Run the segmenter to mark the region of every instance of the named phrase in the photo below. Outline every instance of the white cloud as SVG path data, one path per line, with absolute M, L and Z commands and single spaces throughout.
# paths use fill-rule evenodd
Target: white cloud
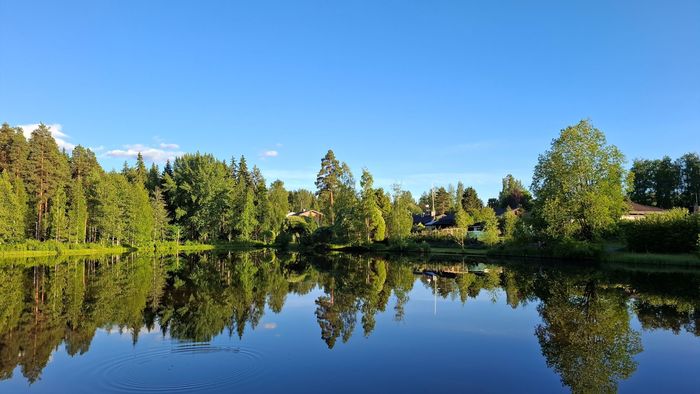
M 162 143 L 162 141 L 159 145 L 161 149 L 166 149 L 170 150 L 179 149 L 179 145 L 178 144 L 170 143 Z
M 55 124 L 46 124 L 51 134 L 55 140 L 60 149 L 65 149 L 70 152 L 75 146 L 75 145 L 65 140 L 70 137 L 62 131 L 62 125 L 57 123 Z M 28 139 L 30 138 L 33 131 L 39 127 L 39 123 L 35 124 L 29 124 L 17 125 L 17 127 L 22 127 L 24 136 Z
M 124 149 L 118 149 L 110 150 L 105 153 L 106 156 L 116 158 L 136 158 L 139 153 L 141 153 L 145 161 L 161 163 L 167 160 L 174 160 L 175 158 L 184 154 L 184 152 L 177 150 L 180 147 L 176 144 L 160 144 L 160 148 L 151 147 L 140 144 L 124 145 Z M 167 145 L 164 148 L 163 145 Z
M 262 152 L 260 156 L 262 158 L 270 158 L 277 157 L 279 154 L 279 152 L 275 150 L 267 150 L 263 152 Z
M 277 323 L 271 322 L 269 323 L 264 323 L 263 328 L 265 329 L 272 330 L 277 328 Z

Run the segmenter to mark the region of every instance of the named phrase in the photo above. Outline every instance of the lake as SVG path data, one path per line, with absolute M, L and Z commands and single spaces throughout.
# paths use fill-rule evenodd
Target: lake
M 383 258 L 337 254 L 313 257 L 260 251 L 240 254 L 203 253 L 177 257 L 123 256 L 3 260 L 0 264 L 0 393 L 190 392 L 516 392 L 698 392 L 700 388 L 700 271 L 662 272 L 647 269 L 579 266 L 565 263 L 519 263 L 470 258 L 407 257 Z

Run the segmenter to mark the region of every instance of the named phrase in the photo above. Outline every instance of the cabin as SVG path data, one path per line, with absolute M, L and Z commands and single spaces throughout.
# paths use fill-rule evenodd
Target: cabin
M 290 212 L 285 216 L 288 217 L 294 216 L 303 217 L 308 217 L 313 219 L 320 226 L 321 221 L 324 215 L 320 212 L 316 210 L 307 210 L 305 209 L 299 212 Z
M 624 214 L 621 218 L 623 220 L 638 220 L 650 215 L 660 214 L 666 211 L 666 210 L 657 207 L 645 205 L 629 201 L 628 204 L 629 208 L 628 212 Z

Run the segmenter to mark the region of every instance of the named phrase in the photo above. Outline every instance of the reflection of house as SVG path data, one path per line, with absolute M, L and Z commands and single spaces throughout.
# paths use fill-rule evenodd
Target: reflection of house
M 637 220 L 643 218 L 647 216 L 662 213 L 666 210 L 657 207 L 640 204 L 633 202 L 628 202 L 629 207 L 629 211 L 623 215 L 621 219 L 626 220 Z
M 285 216 L 288 217 L 294 216 L 303 217 L 308 217 L 313 219 L 319 225 L 324 215 L 320 212 L 315 210 L 307 210 L 305 209 L 300 212 L 290 212 Z

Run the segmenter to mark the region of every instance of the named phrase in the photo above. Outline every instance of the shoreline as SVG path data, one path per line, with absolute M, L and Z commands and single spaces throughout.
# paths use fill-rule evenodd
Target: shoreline
M 386 248 L 377 249 L 369 248 L 360 248 L 336 245 L 329 248 L 327 252 L 355 253 L 364 254 L 459 256 L 535 260 L 566 260 L 597 264 L 616 264 L 646 266 L 700 267 L 700 255 L 690 253 L 678 254 L 640 253 L 622 251 L 606 251 L 598 258 L 575 258 L 555 256 L 547 253 L 540 253 L 530 250 L 526 253 L 500 253 L 497 248 L 489 248 L 431 247 L 429 251 L 393 250 Z M 116 247 L 39 250 L 18 250 L 0 251 L 0 261 L 7 259 L 16 258 L 53 257 L 60 256 L 92 256 L 114 254 L 143 253 L 166 256 L 178 254 L 182 252 L 211 251 L 237 251 L 242 252 L 263 249 L 281 250 L 274 245 L 251 242 L 233 242 L 231 243 L 203 244 L 162 244 L 160 248 L 156 245 L 139 247 L 123 246 Z M 305 253 L 296 244 L 287 250 Z

